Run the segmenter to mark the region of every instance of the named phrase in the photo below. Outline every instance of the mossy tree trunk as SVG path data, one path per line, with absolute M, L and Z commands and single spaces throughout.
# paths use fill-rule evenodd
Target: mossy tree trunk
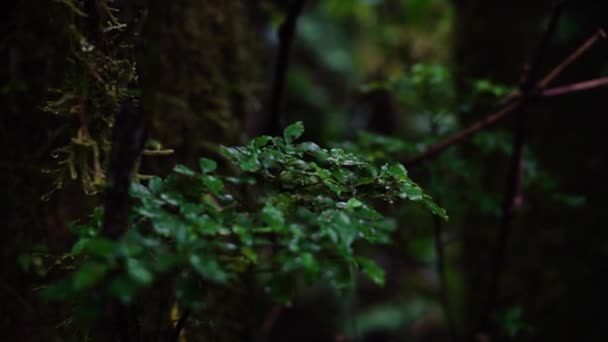
M 254 31 L 244 10 L 248 1 L 230 0 L 194 1 L 114 1 L 62 0 L 39 3 L 12 1 L 3 4 L 1 59 L 3 67 L 0 74 L 6 82 L 1 91 L 0 139 L 4 147 L 0 183 L 7 195 L 3 196 L 2 271 L 0 297 L 4 303 L 0 323 L 6 340 L 79 340 L 85 336 L 74 332 L 74 326 L 60 324 L 69 317 L 69 308 L 55 305 L 51 314 L 34 288 L 60 278 L 63 274 L 61 264 L 53 264 L 67 251 L 72 240 L 67 225 L 72 219 L 87 218 L 102 193 L 112 120 L 124 98 L 135 97 L 147 113 L 150 137 L 176 152 L 171 158 L 144 161 L 148 172 L 171 168 L 175 162 L 194 163 L 200 156 L 214 154 L 214 144 L 233 144 L 241 141 L 245 122 L 257 109 L 254 95 L 260 85 Z M 160 324 L 171 329 L 170 312 L 173 301 L 170 280 L 166 280 L 152 296 L 159 299 L 157 303 L 143 302 L 138 311 L 157 313 L 158 324 L 142 335 L 152 336 Z M 78 162 L 59 165 L 58 160 L 68 160 L 75 155 L 82 157 Z M 40 198 L 58 185 L 62 186 L 45 202 Z M 118 8 L 113 19 L 105 6 Z M 54 159 L 52 151 L 71 151 Z M 143 14 L 148 16 L 142 27 L 137 19 Z M 115 19 L 127 29 L 108 23 Z M 87 197 L 82 187 L 94 194 Z M 59 170 L 48 175 L 45 170 Z M 33 257 L 31 251 L 41 252 Z

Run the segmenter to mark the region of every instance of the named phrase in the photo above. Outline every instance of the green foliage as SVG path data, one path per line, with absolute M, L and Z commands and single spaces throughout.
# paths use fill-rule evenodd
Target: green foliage
M 394 221 L 385 217 L 374 208 L 378 203 L 405 200 L 418 203 L 432 213 L 446 220 L 448 215 L 408 176 L 406 169 L 399 163 L 385 163 L 379 167 L 358 156 L 336 148 L 325 149 L 312 142 L 295 143 L 305 130 L 301 122 L 286 127 L 283 137 L 260 136 L 241 147 L 222 147 L 222 152 L 241 172 L 236 175 L 225 175 L 217 172 L 217 162 L 204 158 L 200 159 L 199 170 L 178 164 L 166 178 L 152 177 L 146 184 L 132 183 L 131 194 L 135 200 L 128 229 L 120 241 L 107 240 L 102 236 L 100 214 L 88 224 L 72 228 L 80 237 L 72 249 L 72 255 L 80 260 L 77 270 L 66 280 L 48 289 L 46 293 L 50 298 L 63 298 L 88 294 L 93 288 L 100 297 L 112 296 L 130 302 L 140 289 L 149 286 L 164 273 L 178 274 L 175 290 L 183 306 L 194 306 L 204 300 L 204 295 L 183 292 L 201 282 L 230 287 L 237 286 L 246 274 L 256 273 L 256 281 L 276 300 L 283 302 L 291 300 L 301 279 L 307 284 L 323 282 L 338 288 L 350 286 L 353 270 L 360 270 L 376 284 L 384 284 L 384 270 L 372 260 L 357 253 L 357 246 L 363 244 L 388 244 L 395 227 Z
M 451 73 L 445 65 L 433 63 L 433 64 L 418 63 L 411 66 L 409 71 L 398 76 L 388 81 L 373 82 L 364 86 L 362 90 L 367 91 L 383 88 L 387 89 L 394 93 L 400 101 L 408 104 L 409 109 L 418 113 L 422 112 L 427 113 L 440 112 L 454 106 L 455 91 L 453 86 Z
M 507 309 L 503 312 L 497 315 L 496 319 L 503 330 L 505 334 L 511 338 L 515 338 L 523 334 L 530 333 L 534 331 L 533 327 L 524 321 L 523 316 L 523 309 L 519 306 L 514 306 Z

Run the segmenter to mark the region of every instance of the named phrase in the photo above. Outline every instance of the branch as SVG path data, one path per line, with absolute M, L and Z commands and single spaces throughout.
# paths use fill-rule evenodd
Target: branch
M 127 100 L 122 106 L 115 120 L 112 140 L 110 165 L 108 172 L 108 188 L 105 195 L 104 214 L 104 220 L 102 230 L 102 235 L 114 240 L 119 239 L 126 230 L 129 205 L 129 189 L 132 169 L 143 148 L 146 136 L 144 121 L 144 116 L 141 110 L 135 107 L 131 101 Z M 116 299 L 106 304 L 104 312 L 98 321 L 99 339 L 105 341 L 117 341 L 126 342 L 139 340 L 139 334 L 137 324 L 136 314 L 131 306 L 125 305 Z
M 261 330 L 263 335 L 266 336 L 270 333 L 275 322 L 278 318 L 284 309 L 284 306 L 278 304 L 273 306 L 273 307 L 263 322 Z
M 565 70 L 569 66 L 577 60 L 599 40 L 600 38 L 607 39 L 607 34 L 603 29 L 599 29 L 590 37 L 557 66 L 546 76 L 539 82 L 539 88 L 545 88 Z
M 601 38 L 607 39 L 606 33 L 603 29 L 599 29 L 593 34 L 558 65 L 539 82 L 537 86 L 540 89 L 544 89 L 552 82 L 569 66 L 577 60 L 596 43 Z M 518 89 L 506 96 L 500 103 L 503 104 L 521 96 L 522 92 Z
M 143 116 L 140 110 L 135 108 L 131 102 L 127 101 L 122 106 L 116 118 L 113 133 L 111 151 L 111 158 L 108 173 L 108 188 L 105 195 L 104 214 L 104 222 L 102 232 L 103 235 L 111 239 L 118 239 L 124 232 L 127 223 L 128 201 L 128 194 L 132 169 L 143 148 L 145 140 L 145 131 L 143 121 Z
M 306 0 L 296 0 L 294 4 L 289 8 L 286 19 L 282 24 L 279 30 L 279 44 L 271 93 L 269 107 L 269 111 L 264 133 L 272 135 L 276 135 L 280 134 L 281 122 L 281 115 L 285 85 L 291 49 L 293 43 L 297 21 L 306 3 Z
M 177 342 L 184 327 L 186 322 L 188 319 L 190 315 L 190 310 L 186 309 L 175 325 L 171 339 L 172 342 Z
M 487 128 L 513 113 L 522 103 L 523 98 L 521 89 L 511 93 L 498 102 L 505 107 L 493 113 L 443 141 L 432 146 L 425 151 L 405 162 L 405 166 L 412 166 L 438 155 L 451 146 L 462 142 L 483 129 Z M 539 89 L 543 89 L 559 76 L 566 68 L 582 56 L 582 54 L 597 42 L 601 37 L 606 38 L 607 36 L 604 30 L 600 29 L 596 32 L 541 80 L 536 87 Z M 567 86 L 544 90 L 540 91 L 539 97 L 550 97 L 568 94 L 577 91 L 582 91 L 605 85 L 603 79 L 597 79 Z M 533 98 L 528 94 L 529 99 Z
M 424 152 L 404 163 L 406 167 L 414 165 L 438 155 L 451 146 L 459 143 L 467 139 L 479 131 L 494 124 L 516 110 L 521 104 L 520 100 L 507 106 L 477 122 L 465 129 L 457 133 L 445 140 L 432 146 Z
M 541 97 L 552 97 L 566 95 L 572 93 L 589 90 L 596 88 L 601 87 L 608 85 L 608 77 L 601 78 L 585 81 L 567 85 L 544 90 L 540 94 Z
M 553 8 L 548 26 L 541 40 L 532 69 L 525 76 L 520 89 L 522 93 L 522 100 L 513 129 L 513 153 L 511 157 L 504 196 L 501 220 L 498 229 L 498 234 L 490 271 L 490 279 L 486 302 L 482 314 L 479 328 L 483 331 L 496 333 L 492 318 L 496 308 L 500 291 L 500 282 L 505 270 L 507 245 L 512 231 L 512 223 L 517 205 L 517 199 L 521 191 L 523 163 L 523 155 L 525 144 L 525 131 L 528 115 L 523 109 L 525 105 L 533 94 L 537 92 L 537 82 L 536 77 L 560 18 L 566 1 L 562 1 Z
M 433 215 L 434 223 L 434 240 L 436 256 L 436 270 L 439 280 L 439 293 L 441 304 L 443 309 L 450 338 L 450 341 L 455 342 L 457 341 L 454 320 L 451 311 L 451 307 L 449 301 L 449 297 L 445 265 L 445 255 L 444 244 L 442 240 L 443 230 L 443 223 L 442 219 L 435 215 Z
M 563 0 L 555 4 L 552 10 L 548 25 L 542 37 L 535 56 L 534 62 L 531 67 L 529 72 L 525 76 L 521 86 L 521 91 L 525 94 L 531 91 L 537 83 L 537 76 L 540 71 L 540 68 L 544 60 L 553 35 L 556 29 L 564 8 L 569 1 Z

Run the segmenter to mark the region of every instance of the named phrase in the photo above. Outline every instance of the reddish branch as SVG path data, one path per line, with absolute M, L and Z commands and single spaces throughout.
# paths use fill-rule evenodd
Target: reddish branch
M 540 93 L 542 97 L 549 97 L 560 96 L 572 93 L 588 90 L 608 85 L 608 77 L 600 78 L 581 82 L 563 86 L 553 88 L 544 90 Z
M 511 156 L 503 202 L 502 213 L 495 246 L 493 250 L 494 254 L 491 261 L 490 276 L 487 297 L 479 328 L 496 336 L 496 328 L 493 319 L 500 293 L 500 282 L 506 266 L 506 254 L 509 237 L 512 231 L 512 223 L 517 206 L 517 199 L 520 195 L 522 177 L 523 155 L 525 144 L 525 131 L 528 115 L 524 108 L 537 93 L 539 84 L 537 76 L 560 18 L 566 1 L 563 1 L 554 6 L 548 26 L 541 40 L 534 63 L 529 72 L 525 74 L 520 89 L 521 97 L 515 119 L 513 130 L 513 152 Z
M 273 307 L 266 317 L 262 325 L 261 330 L 261 335 L 266 338 L 267 338 L 271 331 L 276 321 L 284 309 L 284 306 L 278 304 L 273 306 Z
M 595 44 L 599 41 L 600 38 L 606 39 L 607 37 L 606 32 L 602 29 L 598 29 L 595 33 L 573 52 L 557 66 L 546 76 L 540 81 L 538 87 L 542 89 L 549 85 L 552 81 L 558 77 L 565 69 L 577 60 L 588 50 Z
M 467 128 L 461 131 L 449 138 L 437 144 L 432 146 L 423 153 L 411 159 L 404 164 L 407 166 L 411 166 L 436 156 L 451 146 L 461 142 L 468 138 L 479 131 L 494 124 L 512 112 L 519 107 L 520 103 L 516 102 L 511 104 L 500 110 L 487 116 L 483 119 L 473 124 Z
M 405 166 L 412 166 L 438 155 L 451 146 L 462 142 L 478 132 L 486 128 L 491 126 L 516 111 L 521 105 L 524 98 L 521 90 L 517 90 L 506 96 L 503 100 L 499 101 L 504 107 L 473 124 L 443 141 L 432 146 L 422 153 L 405 162 Z M 608 85 L 608 81 L 604 78 L 596 79 L 550 89 L 544 89 L 554 80 L 570 65 L 579 58 L 592 46 L 599 41 L 600 38 L 606 38 L 607 36 L 604 30 L 599 29 L 595 33 L 541 80 L 537 84 L 536 89 L 542 89 L 535 95 L 542 98 L 565 95 L 570 93 L 587 90 Z

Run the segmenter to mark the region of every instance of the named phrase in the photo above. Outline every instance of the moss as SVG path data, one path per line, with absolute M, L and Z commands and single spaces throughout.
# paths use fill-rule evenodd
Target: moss
M 256 87 L 255 80 L 257 76 L 253 40 L 241 1 L 212 0 L 203 2 L 187 0 L 179 0 L 163 4 L 157 9 L 163 13 L 158 16 L 151 12 L 151 17 L 160 22 L 149 25 L 160 25 L 159 37 L 147 37 L 152 41 L 158 41 L 158 64 L 154 70 L 147 69 L 145 73 L 158 73 L 158 77 L 149 78 L 158 83 L 152 86 L 158 97 L 156 115 L 152 123 L 152 135 L 166 145 L 176 150 L 178 160 L 186 162 L 188 158 L 199 157 L 209 143 L 222 143 L 227 144 L 239 142 L 242 122 L 255 105 L 254 96 Z
M 127 41 L 116 41 L 127 27 L 114 16 L 115 9 L 111 7 L 107 1 L 94 2 L 70 0 L 61 0 L 58 5 L 59 18 L 56 22 L 60 31 L 58 37 L 66 46 L 65 57 L 69 62 L 64 75 L 64 80 L 57 89 L 53 89 L 43 109 L 49 113 L 64 117 L 64 122 L 68 127 L 70 138 L 68 144 L 54 150 L 53 155 L 58 161 L 58 167 L 53 170 L 56 188 L 61 188 L 67 180 L 80 180 L 84 193 L 93 194 L 101 190 L 105 182 L 105 169 L 109 156 L 109 138 L 114 117 L 121 103 L 130 93 L 129 86 L 135 84 L 137 79 L 135 68 L 132 45 Z

